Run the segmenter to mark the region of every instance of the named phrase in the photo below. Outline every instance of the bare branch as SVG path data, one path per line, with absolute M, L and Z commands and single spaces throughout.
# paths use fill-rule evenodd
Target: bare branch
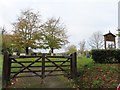
M 93 33 L 89 40 L 88 44 L 90 45 L 92 49 L 101 49 L 103 46 L 103 37 L 101 32 L 99 31 L 94 33 Z

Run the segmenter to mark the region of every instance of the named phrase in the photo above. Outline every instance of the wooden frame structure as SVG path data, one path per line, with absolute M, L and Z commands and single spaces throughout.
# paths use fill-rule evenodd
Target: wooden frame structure
M 104 46 L 106 50 L 107 46 L 106 48 L 106 42 L 109 41 L 114 42 L 114 48 L 116 48 L 116 42 L 115 38 L 116 36 L 109 31 L 109 33 L 108 33 L 102 36 L 104 36 Z
M 7 85 L 9 85 L 11 79 L 23 77 L 34 77 L 36 76 L 41 78 L 42 79 L 43 79 L 48 76 L 56 76 L 63 75 L 71 78 L 75 78 L 77 75 L 77 56 L 76 52 L 72 54 L 69 56 L 48 56 L 44 54 L 43 54 L 40 56 L 18 56 L 20 57 L 8 56 L 10 55 L 6 52 L 4 55 L 3 67 L 2 84 L 2 88 L 6 88 Z M 18 59 L 23 59 L 25 58 L 32 58 L 32 59 L 34 58 L 35 60 L 28 61 L 26 60 L 19 61 Z M 27 75 L 21 76 L 20 73 L 32 73 L 32 75 Z M 54 73 L 52 72 L 56 72 L 57 71 L 61 71 L 64 73 L 60 74 Z M 16 63 L 20 66 L 12 66 L 12 64 L 13 64 Z M 12 71 L 12 69 L 16 68 L 19 70 L 15 71 Z M 60 62 L 60 64 L 59 65 L 56 63 Z M 64 67 L 68 68 L 67 71 Z M 38 63 L 37 66 L 34 64 Z M 46 63 L 51 63 L 50 65 Z M 52 68 L 54 69 L 49 69 Z M 66 64 L 67 63 L 69 64 Z

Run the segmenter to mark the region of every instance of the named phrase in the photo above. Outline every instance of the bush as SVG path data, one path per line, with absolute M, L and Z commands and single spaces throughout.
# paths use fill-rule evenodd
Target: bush
M 120 49 L 111 49 L 107 50 L 103 49 L 95 49 L 91 51 L 92 57 L 93 60 L 97 63 L 120 63 Z

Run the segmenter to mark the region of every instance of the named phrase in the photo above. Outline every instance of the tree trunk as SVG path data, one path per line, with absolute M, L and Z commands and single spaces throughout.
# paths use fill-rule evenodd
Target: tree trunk
M 26 51 L 26 55 L 30 54 L 29 53 L 29 50 L 27 46 L 25 49 Z
M 52 47 L 51 49 L 51 56 L 53 56 L 53 53 L 54 49 Z
M 51 47 L 51 53 L 55 52 L 54 51 L 53 47 L 52 49 Z

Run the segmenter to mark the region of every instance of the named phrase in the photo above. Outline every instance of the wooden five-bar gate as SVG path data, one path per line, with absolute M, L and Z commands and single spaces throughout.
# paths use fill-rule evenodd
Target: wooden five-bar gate
M 77 66 L 76 62 L 77 60 L 76 56 L 76 52 L 72 54 L 69 56 L 48 56 L 44 54 L 43 54 L 40 56 L 20 56 L 14 57 L 16 56 L 11 56 L 6 52 L 4 55 L 3 67 L 2 78 L 2 87 L 4 88 L 9 84 L 11 79 L 22 77 L 32 77 L 37 76 L 41 78 L 42 79 L 43 79 L 48 76 L 55 76 L 62 75 L 72 78 L 76 77 L 77 73 Z M 56 71 L 60 71 L 58 72 L 56 74 Z M 26 73 L 26 74 L 22 74 L 22 73 Z M 30 73 L 32 74 L 27 74 L 29 73 Z M 31 57 L 31 61 L 30 59 Z M 33 59 L 35 60 L 32 60 Z M 60 73 L 61 72 L 63 73 Z

